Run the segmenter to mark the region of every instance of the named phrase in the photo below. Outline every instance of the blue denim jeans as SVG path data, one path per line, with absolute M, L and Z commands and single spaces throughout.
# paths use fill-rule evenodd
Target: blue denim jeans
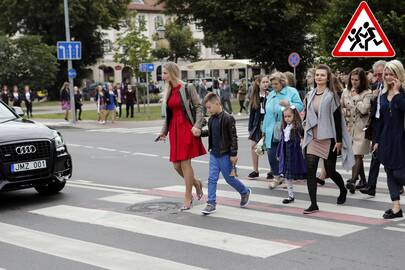
M 271 148 L 268 148 L 267 151 L 268 158 L 271 169 L 274 176 L 278 176 L 280 175 L 279 170 L 279 162 L 277 159 L 277 152 L 278 142 L 272 142 Z
M 229 155 L 224 155 L 220 157 L 217 157 L 211 153 L 210 156 L 209 168 L 208 189 L 208 199 L 207 203 L 209 204 L 216 205 L 216 196 L 217 184 L 219 177 L 219 173 L 221 172 L 226 182 L 236 190 L 242 195 L 248 194 L 248 190 L 244 184 L 236 178 L 230 175 L 233 167 Z

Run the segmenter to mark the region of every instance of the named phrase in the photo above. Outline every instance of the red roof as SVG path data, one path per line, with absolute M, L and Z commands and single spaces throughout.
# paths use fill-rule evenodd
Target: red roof
M 161 12 L 165 11 L 164 6 L 164 4 L 162 4 L 156 5 L 157 0 L 143 0 L 144 4 L 133 2 L 128 5 L 128 7 L 130 10 L 134 10 L 142 12 Z

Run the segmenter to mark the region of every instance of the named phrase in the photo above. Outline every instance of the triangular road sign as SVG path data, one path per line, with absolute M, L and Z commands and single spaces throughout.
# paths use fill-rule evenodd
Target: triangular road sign
M 332 52 L 332 56 L 337 57 L 395 57 L 395 52 L 379 24 L 376 19 L 367 3 L 363 0 L 358 7 L 346 28 Z

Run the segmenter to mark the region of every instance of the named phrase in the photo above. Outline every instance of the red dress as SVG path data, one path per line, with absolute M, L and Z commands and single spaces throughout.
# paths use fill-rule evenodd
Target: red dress
M 184 114 L 180 97 L 179 89 L 181 88 L 181 84 L 180 84 L 173 88 L 172 87 L 171 95 L 167 103 L 168 106 L 172 113 L 172 117 L 170 121 L 169 128 L 170 154 L 170 162 L 176 162 L 191 159 L 206 154 L 206 151 L 200 137 L 196 137 L 192 134 L 191 130 L 193 126 L 186 118 Z

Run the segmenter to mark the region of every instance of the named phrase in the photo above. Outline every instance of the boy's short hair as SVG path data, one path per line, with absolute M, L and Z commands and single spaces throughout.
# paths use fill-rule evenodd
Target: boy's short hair
M 218 95 L 212 92 L 211 92 L 207 94 L 204 99 L 203 102 L 204 106 L 207 102 L 211 102 L 216 101 L 220 103 L 221 103 L 220 99 Z

